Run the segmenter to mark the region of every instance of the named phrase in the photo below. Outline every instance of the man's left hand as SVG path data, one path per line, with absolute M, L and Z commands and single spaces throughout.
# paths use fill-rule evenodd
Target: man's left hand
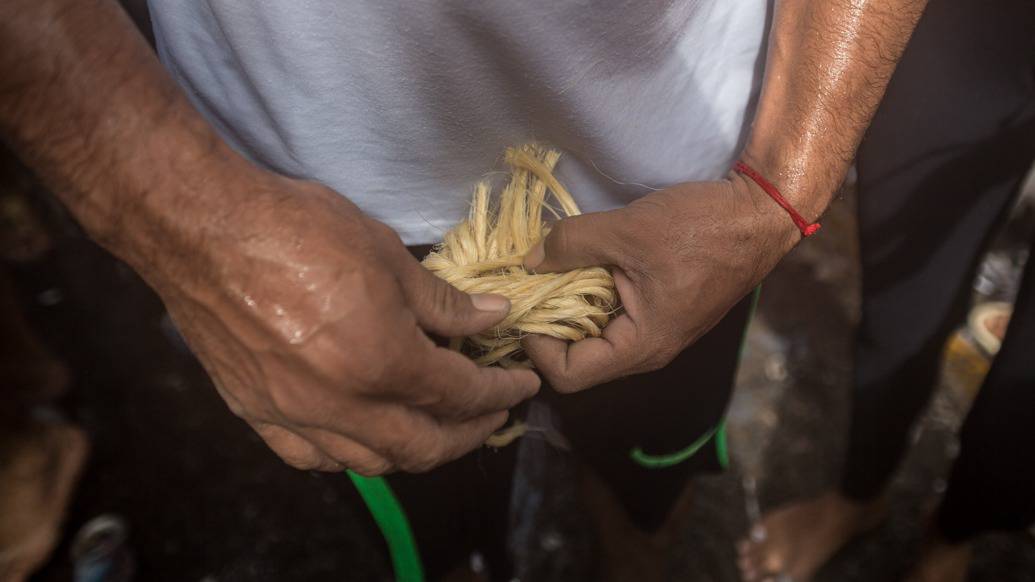
M 548 236 L 525 256 L 525 267 L 538 272 L 557 272 L 592 266 L 610 266 L 622 304 L 622 312 L 605 327 L 602 336 L 571 343 L 541 335 L 528 336 L 523 344 L 534 365 L 559 392 L 573 392 L 625 376 L 662 368 L 715 325 L 729 309 L 754 288 L 801 237 L 788 215 L 755 184 L 734 173 L 725 181 L 684 183 L 646 196 L 621 209 L 566 218 L 554 224 Z

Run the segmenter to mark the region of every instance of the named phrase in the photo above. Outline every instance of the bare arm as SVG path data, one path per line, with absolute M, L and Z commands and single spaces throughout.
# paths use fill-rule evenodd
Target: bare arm
M 254 166 L 232 151 L 188 104 L 114 0 L 5 0 L 0 12 L 0 133 L 47 183 L 94 238 L 141 273 L 157 291 L 232 411 L 248 422 L 281 457 L 297 467 L 336 470 L 348 467 L 370 475 L 395 469 L 424 470 L 478 447 L 506 419 L 507 409 L 537 391 L 539 380 L 532 372 L 481 369 L 459 354 L 434 346 L 423 330 L 448 336 L 467 335 L 501 321 L 510 307 L 502 297 L 464 295 L 423 270 L 389 228 L 367 217 L 344 197 L 317 184 L 283 178 Z
M 602 336 L 570 344 L 542 336 L 528 337 L 525 348 L 553 386 L 566 392 L 582 389 L 622 376 L 660 368 L 713 327 L 739 299 L 759 283 L 801 237 L 788 215 L 751 180 L 733 172 L 724 181 L 685 183 L 644 197 L 624 209 L 569 218 L 556 224 L 542 246 L 530 250 L 525 265 L 541 271 L 560 271 L 591 265 L 612 265 L 625 312 L 606 327 Z M 777 0 L 760 105 L 742 157 L 768 178 L 807 219 L 814 220 L 824 211 L 839 186 L 925 4 L 925 0 Z
M 121 8 L 111 0 L 51 1 L 10 0 L 0 5 L 0 42 L 6 48 L 0 55 L 0 132 L 74 214 L 90 234 L 133 266 L 145 269 L 156 261 L 156 247 L 182 236 L 201 236 L 225 210 L 213 212 L 215 204 L 232 208 L 236 199 L 209 200 L 202 207 L 196 203 L 206 190 L 202 182 L 215 173 L 245 170 L 256 173 L 222 142 L 183 97 Z
M 928 0 L 777 0 L 774 16 L 762 95 L 745 153 L 746 158 L 776 184 L 807 218 L 814 219 L 821 214 L 840 185 L 877 107 L 898 61 Z

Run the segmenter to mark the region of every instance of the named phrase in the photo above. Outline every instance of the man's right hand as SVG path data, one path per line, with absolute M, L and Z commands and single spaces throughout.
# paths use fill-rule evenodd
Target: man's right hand
M 429 273 L 411 256 L 393 230 L 361 213 L 350 201 L 323 186 L 262 173 L 262 180 L 249 180 L 233 213 L 199 236 L 185 238 L 193 248 L 176 248 L 176 255 L 193 257 L 183 276 L 154 265 L 145 271 L 231 410 L 249 423 L 277 454 L 294 467 L 334 471 L 349 468 L 368 476 L 393 470 L 424 471 L 473 450 L 506 421 L 508 409 L 536 393 L 540 381 L 533 371 L 478 367 L 461 354 L 436 346 L 424 331 L 448 337 L 477 333 L 499 322 L 510 310 L 506 298 L 492 295 L 468 296 Z
M 161 295 L 187 341 L 194 349 L 232 410 L 247 421 L 284 460 L 297 467 L 330 470 L 350 468 L 369 476 L 397 469 L 424 471 L 479 446 L 506 419 L 507 409 L 536 393 L 540 381 L 533 372 L 478 368 L 464 356 L 435 346 L 424 331 L 450 337 L 480 332 L 501 320 L 510 307 L 502 297 L 467 297 L 423 269 L 389 228 L 363 215 L 352 203 L 330 189 L 264 172 L 231 150 L 185 99 L 114 0 L 5 0 L 0 6 L 0 136 L 43 179 L 92 237 L 137 270 Z
M 422 472 L 469 452 L 505 423 L 508 409 L 535 394 L 541 382 L 533 371 L 478 367 L 464 355 L 435 345 L 426 333 L 447 337 L 465 336 L 488 329 L 506 317 L 510 304 L 503 296 L 465 294 L 430 273 L 411 255 L 393 229 L 365 215 L 345 197 L 321 185 L 265 172 L 218 143 L 212 151 L 187 157 L 186 170 L 161 173 L 183 178 L 159 182 L 135 204 L 127 204 L 125 218 L 105 221 L 118 227 L 91 231 L 99 241 L 137 270 L 162 298 L 178 328 L 211 377 L 220 394 L 235 414 L 245 420 L 281 458 L 296 468 L 335 471 L 349 468 L 367 476 L 398 470 Z

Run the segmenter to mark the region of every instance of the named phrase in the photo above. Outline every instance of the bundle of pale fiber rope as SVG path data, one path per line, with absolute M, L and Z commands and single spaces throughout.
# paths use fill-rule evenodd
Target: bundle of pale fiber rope
M 506 150 L 505 160 L 511 171 L 509 180 L 496 200 L 492 200 L 492 187 L 486 180 L 476 186 L 469 217 L 445 234 L 444 240 L 422 261 L 426 268 L 466 293 L 492 293 L 506 296 L 512 304 L 507 318 L 490 330 L 455 341 L 454 347 L 461 348 L 481 365 L 497 364 L 507 367 L 527 364 L 521 349 L 521 338 L 528 334 L 541 334 L 565 340 L 579 340 L 589 336 L 598 336 L 616 309 L 617 301 L 613 278 L 605 267 L 584 268 L 562 273 L 531 273 L 522 266 L 523 256 L 547 234 L 549 227 L 543 216 L 544 210 L 557 219 L 581 214 L 571 195 L 552 174 L 560 153 L 534 144 Z

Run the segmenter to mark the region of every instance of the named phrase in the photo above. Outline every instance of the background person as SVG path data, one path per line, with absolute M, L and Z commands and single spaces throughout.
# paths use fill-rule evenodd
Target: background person
M 946 340 L 965 318 L 972 295 L 971 287 L 986 244 L 1012 207 L 1035 154 L 1035 4 L 1012 0 L 989 3 L 935 0 L 929 4 L 858 153 L 858 182 L 862 269 L 862 318 L 856 342 L 851 427 L 845 465 L 838 489 L 767 513 L 760 523 L 768 534 L 766 540 L 742 544 L 741 568 L 747 580 L 756 580 L 782 572 L 805 582 L 851 538 L 881 523 L 886 513 L 885 491 L 908 446 L 910 431 L 933 393 Z M 981 532 L 1024 529 L 1035 523 L 1035 476 L 1030 463 L 1020 462 L 1035 443 L 1035 278 L 1035 268 L 1029 260 L 1003 344 L 961 430 L 961 452 L 953 467 L 945 496 L 934 517 L 927 543 L 910 579 L 945 582 L 965 579 L 972 539 Z

